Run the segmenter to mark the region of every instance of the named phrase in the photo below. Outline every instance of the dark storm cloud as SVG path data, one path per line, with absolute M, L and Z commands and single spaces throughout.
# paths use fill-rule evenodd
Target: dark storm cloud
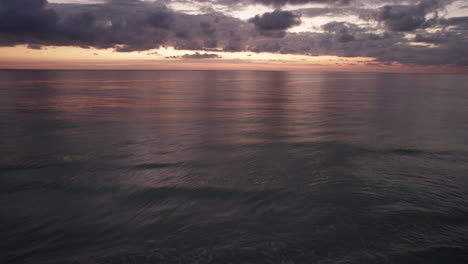
M 213 53 L 201 53 L 197 52 L 193 54 L 186 54 L 182 56 L 182 58 L 187 59 L 211 59 L 220 58 L 222 57 L 218 55 Z
M 202 30 L 204 34 L 212 36 L 216 31 L 216 27 L 211 24 L 207 22 L 200 22 L 200 27 Z
M 173 21 L 173 17 L 172 14 L 166 11 L 155 11 L 157 12 L 152 12 L 147 15 L 147 23 L 152 26 L 157 28 L 168 29 L 171 25 Z
M 104 48 L 117 47 L 117 51 L 126 51 L 141 50 L 158 47 L 167 38 L 172 12 L 168 9 L 156 4 L 148 4 L 137 1 L 113 1 L 106 4 L 87 5 L 71 4 L 45 4 L 44 0 L 41 5 L 29 5 L 34 0 L 16 0 L 15 12 L 0 13 L 0 21 L 5 20 L 9 23 L 1 23 L 3 35 L 1 39 L 3 45 L 7 45 L 29 43 L 45 45 L 59 45 Z M 13 24 L 11 16 L 15 16 L 20 22 Z M 29 34 L 18 34 L 25 31 L 32 32 Z M 3 5 L 10 0 L 1 0 Z M 17 8 L 27 6 L 24 10 Z
M 353 0 L 351 5 L 339 5 L 348 1 L 289 1 L 251 0 L 240 1 L 220 0 L 214 1 L 229 7 L 241 3 L 245 4 L 254 2 L 274 6 L 280 6 L 285 4 L 322 3 L 319 7 L 299 9 L 292 11 L 277 10 L 256 16 L 246 21 L 206 8 L 205 13 L 194 15 L 177 12 L 165 6 L 169 1 L 112 0 L 101 4 L 48 4 L 43 0 L 0 0 L 0 46 L 7 46 L 25 44 L 34 49 L 49 45 L 103 48 L 112 48 L 119 52 L 141 51 L 166 46 L 187 50 L 206 51 L 206 53 L 188 54 L 179 58 L 188 59 L 217 58 L 215 52 L 223 51 L 236 52 L 244 51 L 312 55 L 332 55 L 350 57 L 372 57 L 382 64 L 399 63 L 425 65 L 468 65 L 468 17 L 457 17 L 445 18 L 444 8 L 454 0 L 393 0 L 379 1 L 380 7 L 371 9 L 365 4 L 374 3 L 370 0 Z M 308 17 L 327 17 L 329 24 L 313 26 L 316 32 L 291 33 L 287 30 L 299 24 Z M 349 15 L 354 15 L 361 19 L 359 25 L 338 20 Z M 415 34 L 409 37 L 408 32 Z
M 245 41 L 241 36 L 241 35 L 233 31 L 231 31 L 228 38 L 229 40 L 227 44 L 223 49 L 224 51 L 231 52 L 238 52 L 245 51 L 245 47 L 244 49 L 245 44 L 244 41 Z
M 343 43 L 355 40 L 355 36 L 354 35 L 358 32 L 363 31 L 356 25 L 351 23 L 341 22 L 330 22 L 322 26 L 322 30 L 329 32 L 333 32 L 335 37 L 337 41 Z
M 273 38 L 283 38 L 286 34 L 285 30 L 297 25 L 301 25 L 300 14 L 289 11 L 274 10 L 273 12 L 269 12 L 259 15 L 249 19 L 248 22 L 253 24 L 257 30 L 260 35 L 267 36 Z
M 0 45 L 7 46 L 19 44 L 30 44 L 106 48 L 114 48 L 119 52 L 139 51 L 156 48 L 164 45 L 173 46 L 180 49 L 228 48 L 232 50 L 242 50 L 244 36 L 249 34 L 246 24 L 240 20 L 220 14 L 190 15 L 175 12 L 158 3 L 144 2 L 133 0 L 115 0 L 102 4 L 81 5 L 77 4 L 37 4 L 29 6 L 28 3 L 34 0 L 16 0 L 15 4 L 11 4 L 9 0 L 0 0 L 2 4 L 0 15 L 0 21 L 5 22 L 0 25 Z M 48 22 L 43 16 L 56 18 L 39 30 L 38 26 L 43 24 L 37 22 L 37 17 Z M 6 14 L 5 10 L 10 11 L 14 8 L 16 12 Z M 20 12 L 16 11 L 25 6 L 29 7 Z M 10 18 L 16 14 L 19 14 L 16 20 Z M 23 14 L 27 14 L 31 19 L 27 20 Z M 28 20 L 32 20 L 34 25 L 29 25 Z
M 43 47 L 41 45 L 33 44 L 28 44 L 27 47 L 29 49 L 42 50 Z
M 240 51 L 244 50 L 245 45 L 244 41 L 254 33 L 254 27 L 241 20 L 215 13 L 216 14 L 193 15 L 181 14 L 177 14 L 173 28 L 176 32 L 180 31 L 184 32 L 186 38 L 178 38 L 176 39 L 170 35 L 166 42 L 169 46 L 173 45 L 177 49 L 204 50 L 222 49 L 228 51 Z
M 422 33 L 416 34 L 415 39 L 414 37 L 414 42 L 427 43 L 435 44 L 439 44 L 447 41 L 448 38 L 450 38 L 451 33 L 442 33 L 439 32 L 431 34 L 429 33 Z
M 345 5 L 349 4 L 351 0 L 251 0 L 251 2 L 274 6 L 277 7 L 283 6 L 287 4 L 294 5 L 298 5 L 311 3 L 328 4 L 334 4 Z
M 309 17 L 330 16 L 337 16 L 358 13 L 358 11 L 365 10 L 363 9 L 347 7 L 346 8 L 342 7 L 324 7 L 322 8 L 305 8 L 297 10 L 299 12 L 305 17 Z
M 434 15 L 437 15 L 436 11 L 451 1 L 433 0 L 423 0 L 418 3 L 414 5 L 387 5 L 382 8 L 381 9 L 376 18 L 379 21 L 383 22 L 388 29 L 395 31 L 412 31 L 416 29 L 424 27 L 425 23 L 429 21 L 425 17 L 431 13 L 434 13 Z
M 384 22 L 387 27 L 392 30 L 397 31 L 409 31 L 414 30 L 422 26 L 425 22 L 425 12 L 417 7 L 411 6 L 385 6 L 380 13 L 378 19 Z
M 447 25 L 464 25 L 468 24 L 468 16 L 464 16 L 466 17 L 455 17 L 447 19 L 442 20 L 442 24 Z
M 286 5 L 295 5 L 314 4 L 318 4 L 338 6 L 345 6 L 351 3 L 354 0 L 198 0 L 186 1 L 182 0 L 178 2 L 198 2 L 205 3 L 209 2 L 232 7 L 249 5 L 254 4 L 259 4 L 267 6 L 271 6 L 277 8 L 282 7 Z
M 177 38 L 184 39 L 190 39 L 190 36 L 188 32 L 186 31 L 179 31 L 175 33 L 175 35 Z
M 285 30 L 292 27 L 296 25 L 300 25 L 301 23 L 300 16 L 289 11 L 276 10 L 270 13 L 268 12 L 261 15 L 258 15 L 248 20 L 248 22 L 253 23 L 257 29 L 262 31 L 277 30 Z
M 392 32 L 390 31 L 379 34 L 367 31 L 354 24 L 339 22 L 332 22 L 323 26 L 324 33 L 315 32 L 293 33 L 289 33 L 282 39 L 273 42 L 269 39 L 260 39 L 250 43 L 253 51 L 268 51 L 275 50 L 279 53 L 288 53 L 310 55 L 334 55 L 348 57 L 373 57 L 380 63 L 387 65 L 393 63 L 411 64 L 420 65 L 455 65 L 464 66 L 468 65 L 468 46 L 467 31 L 458 30 L 454 31 L 444 31 L 436 33 L 429 33 L 422 29 L 414 39 L 407 38 L 403 32 Z M 416 42 L 428 45 L 413 45 Z
M 43 8 L 47 5 L 47 0 L 0 0 L 0 32 L 15 33 L 42 32 L 53 28 L 58 19 L 57 14 L 52 10 L 47 10 Z
M 449 26 L 453 26 L 458 29 L 463 29 L 468 30 L 468 16 L 464 16 L 466 17 L 455 17 L 447 19 L 441 19 L 439 24 L 445 27 Z
M 251 51 L 256 52 L 279 52 L 282 48 L 281 43 L 277 41 L 271 42 L 273 41 L 266 41 L 268 42 L 264 42 L 260 43 L 254 47 L 253 47 Z

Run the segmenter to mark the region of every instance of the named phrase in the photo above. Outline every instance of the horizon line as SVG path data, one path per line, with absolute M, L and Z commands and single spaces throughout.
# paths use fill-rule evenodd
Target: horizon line
M 228 69 L 224 68 L 216 69 L 190 69 L 186 68 L 178 69 L 169 68 L 161 69 L 151 69 L 145 68 L 137 69 L 124 69 L 122 68 L 118 69 L 93 68 L 89 69 L 73 68 L 66 69 L 54 68 L 0 68 L 0 71 L 246 71 L 269 72 L 292 72 L 315 73 L 376 73 L 399 74 L 436 74 L 443 75 L 447 74 L 456 75 L 464 75 L 468 74 L 468 70 L 461 71 L 439 72 L 434 72 L 430 71 L 426 72 L 422 71 L 375 71 L 371 70 L 365 71 L 335 70 L 320 70 L 310 69 L 312 70 L 296 69 L 285 70 L 279 69 Z

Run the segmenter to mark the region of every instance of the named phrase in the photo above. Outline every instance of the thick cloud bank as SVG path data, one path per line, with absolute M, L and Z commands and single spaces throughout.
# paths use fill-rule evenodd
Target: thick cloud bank
M 252 0 L 239 1 L 223 0 L 188 0 L 180 3 L 212 3 L 232 9 L 241 5 L 247 9 L 252 3 L 266 5 L 274 10 L 243 20 L 234 17 L 227 13 L 207 8 L 195 14 L 182 13 L 170 8 L 177 0 L 151 1 L 127 0 L 112 0 L 91 4 L 81 4 L 49 3 L 45 0 L 0 0 L 0 46 L 12 46 L 22 44 L 37 49 L 47 45 L 104 48 L 112 48 L 119 52 L 141 51 L 166 46 L 187 50 L 203 50 L 208 52 L 181 57 L 187 59 L 219 58 L 212 51 L 231 51 L 272 52 L 311 55 L 333 55 L 351 57 L 372 57 L 384 64 L 396 62 L 404 64 L 431 65 L 453 65 L 468 66 L 468 6 L 463 5 L 463 0 L 391 0 L 381 1 L 363 0 Z M 451 16 L 448 10 L 450 4 L 466 11 L 467 16 Z M 312 18 L 329 19 L 327 23 L 317 26 L 305 24 L 304 20 Z M 343 19 L 346 15 L 359 18 L 360 23 L 352 23 Z M 289 30 L 299 26 L 303 28 L 299 33 L 293 33 Z M 292 11 L 282 9 L 285 5 L 298 8 Z M 315 4 L 314 8 L 302 8 L 302 4 Z

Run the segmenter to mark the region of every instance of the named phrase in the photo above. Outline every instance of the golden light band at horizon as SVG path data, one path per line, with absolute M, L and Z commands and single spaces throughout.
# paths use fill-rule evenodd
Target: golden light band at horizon
M 103 49 L 72 47 L 43 46 L 39 49 L 30 49 L 25 44 L 12 47 L 0 47 L 0 69 L 7 69 L 181 69 L 194 70 L 198 69 L 221 70 L 252 70 L 333 71 L 406 72 L 410 71 L 417 72 L 438 72 L 445 73 L 468 72 L 467 68 L 444 66 L 416 66 L 396 64 L 387 65 L 377 62 L 374 58 L 362 57 L 317 56 L 270 53 L 208 51 L 179 50 L 169 47 L 137 52 L 117 52 L 113 49 Z M 219 57 L 200 59 L 201 55 L 206 54 Z

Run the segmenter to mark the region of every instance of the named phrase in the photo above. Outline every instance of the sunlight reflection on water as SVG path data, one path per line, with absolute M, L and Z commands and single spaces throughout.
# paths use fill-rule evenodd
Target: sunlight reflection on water
M 0 196 L 2 223 L 0 249 L 8 253 L 0 257 L 2 263 L 63 263 L 67 261 L 113 263 L 387 263 L 466 263 L 468 243 L 468 205 L 466 173 L 468 169 L 468 91 L 464 87 L 468 77 L 461 75 L 215 71 L 0 71 Z

